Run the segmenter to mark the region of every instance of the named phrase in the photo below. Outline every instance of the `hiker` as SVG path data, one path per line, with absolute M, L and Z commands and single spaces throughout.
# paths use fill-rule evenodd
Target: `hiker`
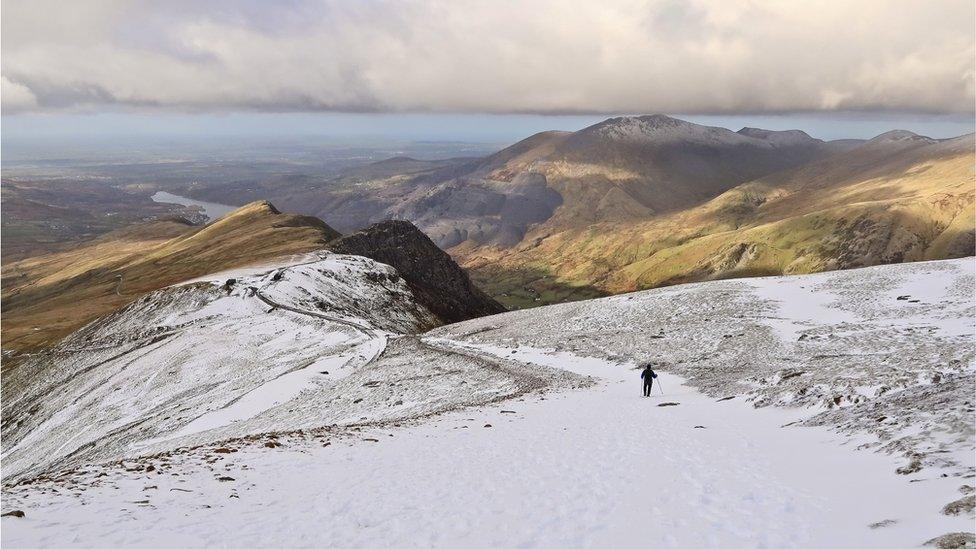
M 641 374 L 641 378 L 643 379 L 643 396 L 647 397 L 650 396 L 653 383 L 653 379 L 657 377 L 657 375 L 653 370 L 650 363 L 647 363 L 644 369 Z

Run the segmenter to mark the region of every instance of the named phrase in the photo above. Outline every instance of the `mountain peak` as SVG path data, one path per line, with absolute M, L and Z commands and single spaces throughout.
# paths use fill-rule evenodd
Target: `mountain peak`
M 258 214 L 263 214 L 280 215 L 281 213 L 272 203 L 266 200 L 259 200 L 244 205 L 228 214 L 228 217 L 237 215 Z
M 661 114 L 619 117 L 611 118 L 578 132 L 577 134 L 595 136 L 600 139 L 625 143 L 648 145 L 660 145 L 674 143 L 687 143 L 714 146 L 746 144 L 754 140 L 724 128 L 705 126 Z
M 751 127 L 745 127 L 736 132 L 737 134 L 764 140 L 776 145 L 785 146 L 807 144 L 819 141 L 802 130 L 769 130 Z
M 328 247 L 332 252 L 364 256 L 393 267 L 399 272 L 413 292 L 417 300 L 446 323 L 453 322 L 506 311 L 504 307 L 472 284 L 468 276 L 447 253 L 436 246 L 430 238 L 412 223 L 404 220 L 387 220 L 340 238 L 330 243 Z
M 902 142 L 933 143 L 937 141 L 926 136 L 923 136 L 907 130 L 893 130 L 881 134 L 868 141 L 868 143 L 887 143 Z
M 800 130 L 790 130 L 776 131 L 750 127 L 746 127 L 736 132 L 724 128 L 701 125 L 662 114 L 618 117 L 608 119 L 583 131 L 592 131 L 607 139 L 628 142 L 662 143 L 671 142 L 687 142 L 716 145 L 744 145 L 784 147 L 816 144 L 821 141 Z
M 654 114 L 650 115 L 613 117 L 591 127 L 596 128 L 620 128 L 627 129 L 637 127 L 645 131 L 663 128 L 672 128 L 682 126 L 688 126 L 692 125 L 691 123 L 662 114 Z
M 650 127 L 671 127 L 683 125 L 691 125 L 692 123 L 663 114 L 657 113 L 658 114 L 644 115 L 633 117 L 624 117 L 624 119 L 630 119 L 639 121 Z
M 708 128 L 661 114 L 651 115 L 614 117 L 579 131 L 580 134 L 590 134 L 614 141 L 631 142 L 647 142 L 680 140 L 701 132 L 695 130 L 708 130 Z
M 320 245 L 339 237 L 339 233 L 319 218 L 310 216 L 287 214 L 281 212 L 268 200 L 259 200 L 247 204 L 236 209 L 196 231 L 174 240 L 182 245 L 192 242 L 198 244 L 210 240 L 216 250 L 221 242 L 247 243 L 249 249 L 264 240 L 264 245 L 269 247 L 278 246 L 289 248 L 293 246 L 310 245 L 316 241 Z M 200 254 L 210 253 L 207 249 L 201 249 Z

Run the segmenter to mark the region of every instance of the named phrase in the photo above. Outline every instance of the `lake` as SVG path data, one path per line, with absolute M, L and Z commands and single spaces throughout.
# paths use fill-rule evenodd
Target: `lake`
M 201 208 L 203 214 L 208 217 L 208 221 L 212 221 L 234 210 L 238 206 L 233 206 L 197 200 L 177 195 L 162 191 L 158 191 L 150 197 L 154 202 L 177 204 L 187 206 L 197 206 Z

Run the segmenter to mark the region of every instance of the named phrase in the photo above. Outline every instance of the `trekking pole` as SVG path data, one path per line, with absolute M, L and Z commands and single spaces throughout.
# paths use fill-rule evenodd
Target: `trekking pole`
M 660 378 L 659 380 L 658 378 L 659 391 L 660 389 L 662 396 L 664 395 L 663 390 L 663 389 Z

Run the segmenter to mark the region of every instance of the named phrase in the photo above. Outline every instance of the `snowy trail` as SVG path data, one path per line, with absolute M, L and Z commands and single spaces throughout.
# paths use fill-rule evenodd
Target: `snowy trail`
M 59 545 L 228 546 L 263 545 L 369 547 L 393 545 L 411 547 L 503 546 L 546 547 L 642 546 L 665 547 L 910 547 L 948 531 L 965 530 L 967 518 L 934 517 L 929 507 L 945 501 L 944 487 L 923 483 L 908 484 L 893 474 L 894 459 L 840 446 L 834 436 L 818 428 L 781 428 L 793 418 L 784 410 L 756 410 L 736 400 L 717 402 L 681 384 L 681 378 L 661 373 L 665 397 L 642 398 L 636 370 L 595 359 L 522 347 L 513 349 L 437 339 L 432 343 L 492 354 L 513 362 L 534 362 L 601 378 L 600 383 L 589 389 L 528 396 L 487 407 L 454 412 L 410 428 L 364 430 L 362 440 L 338 439 L 330 446 L 295 442 L 277 448 L 249 447 L 217 457 L 213 470 L 203 467 L 206 457 L 175 475 L 129 474 L 85 492 L 78 498 L 33 492 L 27 519 L 3 519 L 3 543 L 18 547 Z M 874 530 L 867 525 L 888 519 L 899 522 Z M 217 481 L 216 475 L 229 475 L 233 481 Z

